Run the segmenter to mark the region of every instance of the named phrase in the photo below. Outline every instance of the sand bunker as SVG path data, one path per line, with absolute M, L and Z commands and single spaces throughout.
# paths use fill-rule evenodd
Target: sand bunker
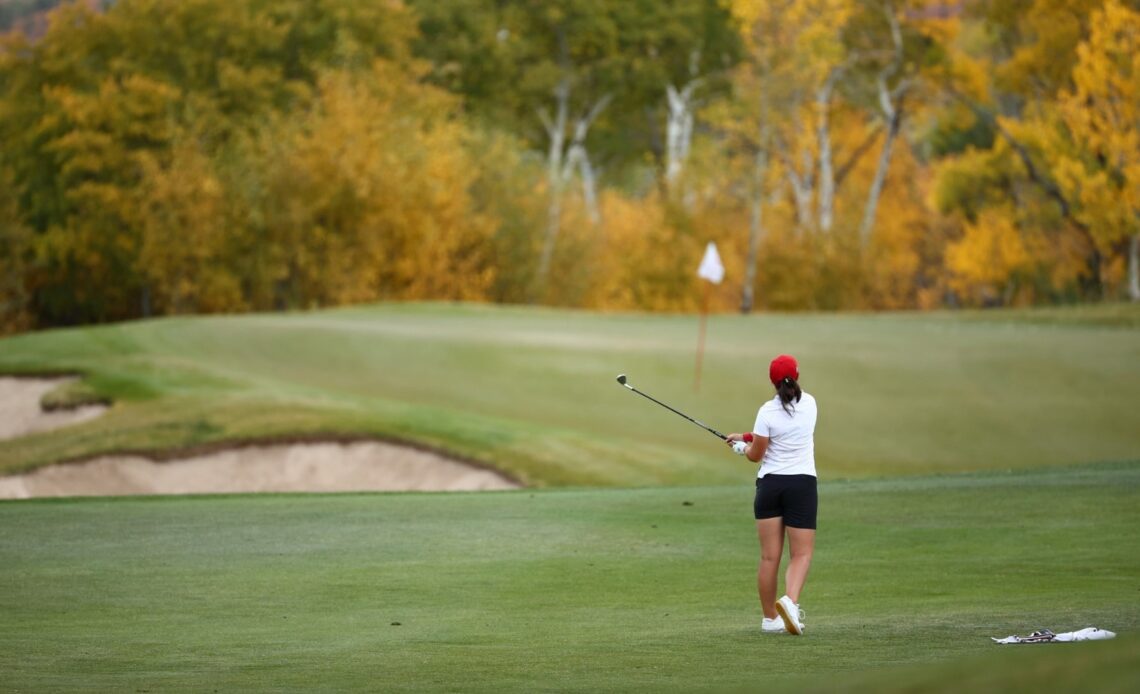
M 0 477 L 0 500 L 40 497 L 215 493 L 393 491 L 465 491 L 511 489 L 521 486 L 500 474 L 427 451 L 376 441 L 343 443 L 326 442 L 245 446 L 161 463 L 139 456 L 107 456 L 87 461 L 49 466 L 21 475 Z M 107 408 L 99 407 L 67 412 L 42 412 L 39 403 L 41 396 L 59 384 L 61 380 L 0 378 L 0 438 L 9 438 L 85 421 L 101 414 Z
M 47 412 L 41 408 L 40 401 L 44 395 L 62 384 L 75 380 L 75 378 L 24 378 L 0 377 L 0 440 L 14 438 L 28 434 L 77 424 L 98 417 L 108 409 L 103 405 L 90 405 L 72 409 Z
M 512 489 L 520 486 L 493 471 L 476 468 L 432 453 L 381 442 L 315 443 L 243 447 L 174 461 L 158 462 L 136 456 L 107 456 L 80 463 L 49 466 L 20 476 L 0 477 L 0 499 L 63 496 L 276 492 L 414 491 L 462 491 Z

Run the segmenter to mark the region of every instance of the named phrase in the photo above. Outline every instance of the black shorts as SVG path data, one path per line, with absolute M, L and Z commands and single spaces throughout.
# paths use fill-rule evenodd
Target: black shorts
M 818 503 L 816 477 L 812 475 L 784 475 L 770 474 L 756 480 L 756 493 L 754 501 L 754 515 L 757 520 L 767 518 L 782 517 L 786 526 L 808 529 L 816 529 Z

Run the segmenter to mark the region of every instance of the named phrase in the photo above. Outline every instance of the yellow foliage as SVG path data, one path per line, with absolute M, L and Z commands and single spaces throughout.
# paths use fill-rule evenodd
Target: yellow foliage
M 1019 45 L 1010 58 L 995 70 L 994 76 L 998 84 L 1004 88 L 1028 97 L 1046 96 L 1067 82 L 1070 76 L 1070 62 L 1074 49 L 1084 36 L 1084 29 L 1087 19 L 1093 11 L 1104 4 L 1105 0 L 1032 0 L 1029 7 L 1020 12 L 1014 24 L 1017 30 L 1028 39 Z
M 1107 250 L 1121 238 L 1140 232 L 1140 13 L 1117 0 L 1110 0 L 1092 18 L 1089 38 L 1077 47 L 1079 59 L 1072 72 L 1074 88 L 1062 95 L 1057 104 L 1057 111 L 1067 137 L 1053 143 L 1057 152 L 1055 172 L 1059 182 L 1079 203 L 1078 216 L 1088 225 L 1093 237 Z
M 655 193 L 634 200 L 615 192 L 607 192 L 603 197 L 604 223 L 601 239 L 589 270 L 593 282 L 583 304 L 592 308 L 613 310 L 692 311 L 701 307 L 705 281 L 697 277 L 697 270 L 707 243 L 715 241 L 726 269 L 726 280 L 722 285 L 710 289 L 710 310 L 726 310 L 738 296 L 742 269 L 733 239 L 739 237 L 730 226 L 719 223 L 716 209 L 700 210 L 691 215 L 672 207 Z
M 965 235 L 958 241 L 950 245 L 946 252 L 946 264 L 951 273 L 950 286 L 964 296 L 986 301 L 1007 295 L 1013 286 L 1013 281 L 1017 273 L 1027 270 L 1031 261 L 1031 256 L 1014 222 L 1012 212 L 1007 210 L 987 210 L 981 214 L 976 222 L 965 224 Z
M 292 288 L 294 301 L 322 304 L 386 299 L 484 299 L 494 276 L 485 256 L 494 221 L 475 211 L 468 190 L 474 178 L 474 165 L 464 147 L 462 126 L 451 117 L 456 104 L 438 90 L 414 84 L 394 65 L 380 61 L 364 81 L 336 73 L 321 80 L 316 107 L 306 123 L 287 140 L 280 167 L 271 172 L 272 198 L 289 201 L 283 208 L 266 210 L 271 236 L 281 239 L 286 252 L 280 279 Z
M 146 161 L 144 217 L 142 224 L 143 238 L 139 258 L 153 293 L 154 308 L 162 313 L 230 312 L 244 310 L 250 307 L 241 292 L 241 274 L 234 261 L 237 249 L 230 239 L 232 228 L 226 214 L 227 204 L 226 193 L 213 171 L 210 159 L 187 142 L 180 142 L 174 149 L 169 167 L 161 167 L 152 158 Z

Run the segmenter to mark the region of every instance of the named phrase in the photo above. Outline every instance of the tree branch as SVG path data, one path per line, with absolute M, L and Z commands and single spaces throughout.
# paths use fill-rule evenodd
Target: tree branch
M 1089 230 L 1085 225 L 1073 216 L 1071 205 L 1055 181 L 1042 172 L 1032 159 L 1028 149 L 1009 132 L 992 113 L 950 85 L 947 86 L 948 93 L 997 131 L 1012 149 L 1022 163 L 1031 181 L 1038 185 L 1043 191 L 1059 205 L 1063 216 L 1087 234 Z
M 836 185 L 839 186 L 854 166 L 862 157 L 874 144 L 883 128 L 882 124 L 876 124 L 868 133 L 864 140 L 854 149 L 849 157 L 837 169 L 835 176 Z

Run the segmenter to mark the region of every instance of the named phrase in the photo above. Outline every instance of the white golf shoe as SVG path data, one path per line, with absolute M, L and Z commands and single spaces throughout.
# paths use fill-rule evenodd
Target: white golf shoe
M 771 619 L 764 617 L 762 620 L 762 633 L 787 633 L 782 619 L 780 617 L 772 618 Z
M 803 620 L 803 613 L 797 604 L 793 602 L 789 596 L 785 595 L 778 600 L 776 604 L 776 609 L 780 616 L 787 631 L 792 634 L 797 635 L 802 635 L 805 627 Z

